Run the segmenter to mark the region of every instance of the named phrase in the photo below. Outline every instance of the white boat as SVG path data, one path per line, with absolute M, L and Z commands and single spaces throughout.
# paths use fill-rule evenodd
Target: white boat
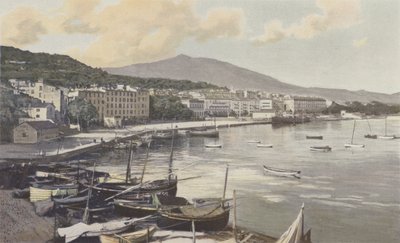
M 353 142 L 354 138 L 354 134 L 356 125 L 356 120 L 354 120 L 353 129 L 351 140 L 351 142 L 349 143 L 344 144 L 344 147 L 347 148 L 363 148 L 366 146 L 363 144 L 354 144 Z
M 264 173 L 272 174 L 275 175 L 279 176 L 294 177 L 299 179 L 301 171 L 292 170 L 282 169 L 270 167 L 264 165 L 263 167 L 264 169 Z
M 329 152 L 333 149 L 329 146 L 311 146 L 310 149 L 311 151 L 322 152 Z
M 261 143 L 261 141 L 257 140 L 251 140 L 247 141 L 247 143 Z
M 303 204 L 300 212 L 295 220 L 285 233 L 284 232 L 281 236 L 276 242 L 277 243 L 311 243 L 311 229 L 309 229 L 305 234 L 304 231 L 305 226 L 304 221 L 304 216 L 303 212 L 304 208 L 304 204 Z
M 222 145 L 220 144 L 206 144 L 205 147 L 208 148 L 222 148 Z
M 385 118 L 385 135 L 378 135 L 378 139 L 383 139 L 388 140 L 395 139 L 395 136 L 393 135 L 387 135 L 387 118 Z
M 272 148 L 273 146 L 273 144 L 257 144 L 257 147 L 260 148 Z

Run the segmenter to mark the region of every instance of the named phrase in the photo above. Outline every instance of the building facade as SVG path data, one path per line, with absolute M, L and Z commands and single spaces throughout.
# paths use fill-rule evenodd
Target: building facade
M 286 112 L 290 112 L 294 114 L 297 113 L 303 113 L 303 112 L 307 113 L 320 112 L 325 109 L 326 109 L 327 105 L 326 104 L 326 100 L 321 98 L 315 97 L 291 97 L 293 98 L 285 99 L 284 102 L 284 109 Z
M 194 118 L 201 119 L 205 117 L 204 100 L 194 99 L 182 99 L 181 102 L 183 104 L 191 110 L 193 111 Z
M 32 105 L 29 107 L 23 109 L 24 113 L 25 111 L 29 116 L 31 118 L 35 120 L 47 120 L 56 121 L 56 113 L 55 106 L 51 103 L 40 103 L 42 104 Z
M 54 123 L 50 121 L 27 121 L 20 124 L 14 128 L 13 133 L 14 143 L 30 143 L 30 144 L 53 139 L 57 138 L 59 134 L 58 126 Z
M 96 109 L 99 115 L 99 120 L 104 121 L 106 117 L 108 118 L 112 117 L 124 119 L 148 119 L 149 115 L 150 107 L 150 99 L 149 92 L 145 90 L 134 89 L 127 86 L 125 87 L 118 87 L 115 89 L 105 89 L 101 88 L 80 90 L 78 92 L 78 96 L 85 99 L 93 105 Z

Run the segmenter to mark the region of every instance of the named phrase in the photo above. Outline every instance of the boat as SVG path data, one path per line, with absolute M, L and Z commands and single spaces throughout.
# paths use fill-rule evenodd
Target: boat
M 304 203 L 297 217 L 287 231 L 284 232 L 276 242 L 277 243 L 311 243 L 311 229 L 309 229 L 305 234 L 304 231 L 305 226 L 304 221 L 304 212 L 303 214 L 304 208 Z
M 353 142 L 354 138 L 354 134 L 356 125 L 356 120 L 354 120 L 353 129 L 352 133 L 351 142 L 349 143 L 344 144 L 344 147 L 347 148 L 363 148 L 366 146 L 363 144 L 354 144 Z
M 220 144 L 206 144 L 205 147 L 208 148 L 222 148 L 222 145 Z
M 247 141 L 247 143 L 261 143 L 261 141 L 257 140 L 251 140 Z
M 114 235 L 108 234 L 109 235 L 104 234 L 100 235 L 100 242 L 103 243 L 141 243 L 148 242 L 152 237 L 156 231 L 158 229 L 154 226 L 150 226 L 150 227 L 142 229 L 139 229 L 132 232 L 119 234 L 112 234 Z
M 145 195 L 141 195 L 136 198 L 132 198 L 129 200 L 114 199 L 114 203 L 115 211 L 118 215 L 122 216 L 131 217 L 141 217 L 151 215 L 157 212 L 161 208 L 173 208 L 190 204 L 185 198 L 179 197 L 174 197 L 161 195 L 151 194 L 147 194 Z
M 223 230 L 227 225 L 229 218 L 230 207 L 224 203 L 224 201 L 220 199 L 211 203 L 206 203 L 205 205 L 201 205 L 196 204 L 183 206 L 171 209 L 162 209 L 159 211 L 160 217 L 157 222 L 157 226 L 161 228 L 167 228 L 170 230 L 175 230 L 192 231 L 192 222 L 195 226 L 195 231 L 214 231 Z
M 383 135 L 378 136 L 378 139 L 384 139 L 388 140 L 395 139 L 395 136 L 393 135 L 387 135 L 387 117 L 385 117 L 385 134 Z
M 87 194 L 86 196 L 75 197 L 59 198 L 53 198 L 53 200 L 57 205 L 74 206 L 82 206 L 87 203 L 88 198 Z
M 377 139 L 378 136 L 373 134 L 367 134 L 363 136 L 366 138 L 371 139 Z M 370 133 L 372 133 L 372 130 L 368 119 L 366 119 L 369 127 Z
M 324 152 L 329 152 L 333 149 L 329 146 L 311 146 L 310 149 L 311 151 Z
M 323 138 L 323 136 L 312 136 L 306 135 L 306 139 L 317 139 L 322 140 Z
M 264 171 L 264 173 L 267 173 L 279 176 L 294 177 L 300 179 L 300 175 L 301 171 L 291 170 L 275 168 L 263 165 Z
M 257 144 L 257 147 L 260 148 L 272 148 L 273 146 L 273 144 Z
M 71 242 L 79 238 L 84 237 L 97 237 L 103 234 L 114 234 L 122 232 L 127 230 L 132 227 L 135 223 L 146 218 L 139 218 L 137 219 L 124 219 L 114 220 L 104 223 L 100 223 L 86 224 L 81 222 L 76 224 L 69 227 L 61 228 L 57 228 L 57 232 L 60 237 L 65 238 L 65 243 Z
M 166 130 L 164 131 L 154 131 L 154 133 L 152 135 L 152 139 L 172 139 L 172 137 L 176 137 L 178 135 L 178 131 L 174 130 Z
M 129 144 L 120 142 L 116 143 L 113 147 L 115 149 L 127 149 L 129 148 Z
M 54 197 L 60 197 L 64 196 L 77 195 L 78 193 L 78 185 L 76 184 L 62 184 L 58 185 L 40 184 L 34 183 L 34 184 L 30 186 L 30 200 L 31 202 L 35 202 L 48 199 Z

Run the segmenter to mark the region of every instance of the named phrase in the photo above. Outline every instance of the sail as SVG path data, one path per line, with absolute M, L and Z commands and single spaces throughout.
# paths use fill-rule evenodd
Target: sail
M 304 225 L 303 212 L 304 205 L 303 205 L 298 216 L 297 217 L 290 227 L 289 227 L 287 231 L 282 234 L 280 238 L 275 242 L 278 243 L 304 243 L 303 229 Z

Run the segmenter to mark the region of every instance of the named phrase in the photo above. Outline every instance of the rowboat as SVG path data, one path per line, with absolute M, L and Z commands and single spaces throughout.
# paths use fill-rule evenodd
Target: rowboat
M 163 209 L 159 211 L 160 217 L 157 222 L 157 226 L 161 228 L 167 228 L 171 230 L 175 230 L 192 231 L 192 224 L 195 224 L 195 231 L 214 231 L 223 230 L 227 225 L 229 218 L 230 207 L 225 205 L 219 198 L 219 201 L 214 201 L 214 203 L 202 205 L 194 204 L 171 209 Z
M 61 228 L 57 228 L 57 232 L 59 236 L 65 238 L 66 243 L 70 242 L 82 237 L 94 237 L 99 236 L 103 234 L 114 234 L 122 232 L 127 230 L 133 226 L 137 221 L 145 219 L 143 218 L 139 219 L 123 219 L 115 220 L 104 223 L 94 223 L 89 225 L 81 222 L 76 224 L 69 227 Z
M 106 235 L 104 234 L 100 235 L 100 242 L 103 243 L 137 243 L 148 242 L 149 238 L 150 240 L 156 231 L 156 227 L 155 226 L 151 226 L 151 227 L 143 229 L 132 231 L 134 232 L 119 234 L 110 235 Z
M 372 139 L 377 139 L 378 136 L 376 135 L 366 134 L 368 135 L 364 135 L 365 138 Z
M 58 185 L 38 184 L 36 183 L 31 186 L 30 187 L 30 201 L 33 202 L 44 200 L 48 199 L 52 197 L 57 197 L 73 195 L 77 195 L 78 193 L 78 185 L 76 184 L 66 184 Z
M 310 149 L 311 151 L 324 152 L 329 152 L 333 149 L 331 147 L 327 146 L 311 146 Z
M 222 148 L 222 145 L 220 144 L 206 144 L 205 147 L 208 148 Z
M 257 144 L 257 147 L 260 148 L 272 148 L 273 146 L 273 144 Z
M 251 140 L 247 141 L 247 143 L 261 143 L 261 141 L 257 140 Z
M 382 135 L 377 137 L 379 138 L 377 139 L 384 139 L 389 140 L 397 138 L 393 135 Z
M 279 176 L 294 177 L 300 179 L 300 175 L 301 171 L 292 170 L 282 169 L 270 167 L 264 165 L 263 167 L 264 169 L 264 173 L 268 173 Z
M 323 136 L 308 136 L 307 134 L 306 139 L 317 139 L 322 140 L 323 138 Z

